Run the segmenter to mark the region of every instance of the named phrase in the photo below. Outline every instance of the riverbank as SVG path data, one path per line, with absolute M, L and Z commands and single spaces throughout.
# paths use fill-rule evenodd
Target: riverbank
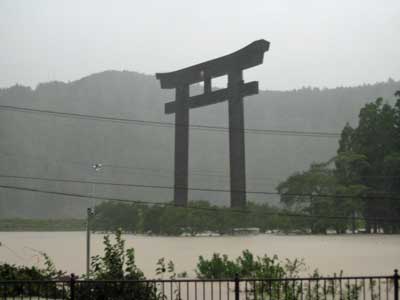
M 13 219 L 0 219 L 0 232 L 31 232 L 39 231 L 37 232 L 45 231 L 43 232 L 66 231 L 82 231 L 86 229 L 86 220 L 82 219 L 22 219 L 17 218 Z
M 86 231 L 86 219 L 30 219 L 14 218 L 12 219 L 0 219 L 0 232 L 65 232 Z M 180 237 L 209 237 L 228 236 L 237 235 L 235 236 L 244 235 L 270 234 L 279 235 L 322 235 L 320 234 L 312 234 L 310 230 L 307 231 L 303 230 L 291 230 L 287 231 L 277 230 L 266 230 L 265 232 L 261 232 L 258 228 L 234 228 L 231 233 L 221 234 L 207 230 L 193 234 L 186 232 L 179 234 L 156 234 L 149 232 L 145 233 L 141 232 L 142 233 L 128 231 L 124 231 L 125 234 L 132 234 L 145 236 Z M 327 230 L 326 235 L 339 235 L 333 230 Z M 356 234 L 368 234 L 363 230 L 356 230 Z M 98 233 L 110 233 L 113 231 L 95 230 Z M 349 229 L 343 234 L 353 234 Z M 384 234 L 381 230 L 378 234 Z

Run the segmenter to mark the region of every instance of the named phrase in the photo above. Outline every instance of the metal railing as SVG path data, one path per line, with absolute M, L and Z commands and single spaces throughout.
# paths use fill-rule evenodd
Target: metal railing
M 86 300 L 102 299 L 107 300 L 113 299 L 118 300 L 132 299 L 141 300 L 255 300 L 371 300 L 399 300 L 399 276 L 396 269 L 392 276 L 327 277 L 289 278 L 273 279 L 269 278 L 263 279 L 248 279 L 236 277 L 232 279 L 215 279 L 205 280 L 201 279 L 141 280 L 105 280 L 101 281 L 89 280 L 79 280 L 72 274 L 69 280 L 25 281 L 5 281 L 0 279 L 0 299 L 53 299 Z

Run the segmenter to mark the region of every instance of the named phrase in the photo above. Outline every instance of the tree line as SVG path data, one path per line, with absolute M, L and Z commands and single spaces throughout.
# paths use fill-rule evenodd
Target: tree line
M 168 202 L 166 206 L 154 205 L 133 204 L 114 202 L 104 202 L 96 206 L 95 210 L 95 214 L 92 221 L 92 229 L 99 231 L 113 231 L 120 228 L 127 232 L 161 235 L 179 235 L 184 234 L 193 235 L 210 231 L 221 234 L 230 234 L 234 228 L 253 227 L 258 227 L 262 231 L 284 227 L 283 220 L 277 214 L 282 210 L 265 204 L 261 204 L 249 203 L 247 209 L 242 211 L 236 211 L 229 208 L 220 207 L 213 205 L 206 201 L 192 201 L 188 203 L 189 208 L 177 207 Z

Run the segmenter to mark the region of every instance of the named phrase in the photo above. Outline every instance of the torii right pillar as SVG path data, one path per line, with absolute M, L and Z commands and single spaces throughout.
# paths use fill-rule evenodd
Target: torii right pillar
M 236 208 L 244 208 L 246 205 L 246 178 L 245 155 L 244 121 L 244 113 L 243 98 L 241 95 L 240 88 L 243 83 L 243 79 L 242 70 L 238 69 L 228 73 L 228 88 L 230 92 L 228 103 L 229 125 L 229 145 L 230 167 L 230 179 L 231 207 Z

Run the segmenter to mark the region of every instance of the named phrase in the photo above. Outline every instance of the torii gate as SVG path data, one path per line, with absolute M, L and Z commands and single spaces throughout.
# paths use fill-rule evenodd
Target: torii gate
M 169 73 L 157 73 L 156 78 L 160 80 L 162 89 L 176 89 L 176 101 L 165 103 L 165 114 L 175 113 L 175 168 L 174 199 L 175 205 L 186 206 L 188 199 L 188 170 L 189 128 L 189 109 L 206 106 L 228 100 L 229 116 L 229 139 L 230 161 L 230 173 L 231 207 L 242 208 L 246 206 L 245 156 L 243 97 L 258 93 L 258 81 L 243 83 L 243 70 L 262 64 L 264 55 L 269 48 L 269 42 L 264 40 L 258 40 L 233 53 L 196 65 Z M 211 79 L 228 74 L 228 84 L 227 88 L 212 91 Z M 204 81 L 204 94 L 189 97 L 189 85 Z

